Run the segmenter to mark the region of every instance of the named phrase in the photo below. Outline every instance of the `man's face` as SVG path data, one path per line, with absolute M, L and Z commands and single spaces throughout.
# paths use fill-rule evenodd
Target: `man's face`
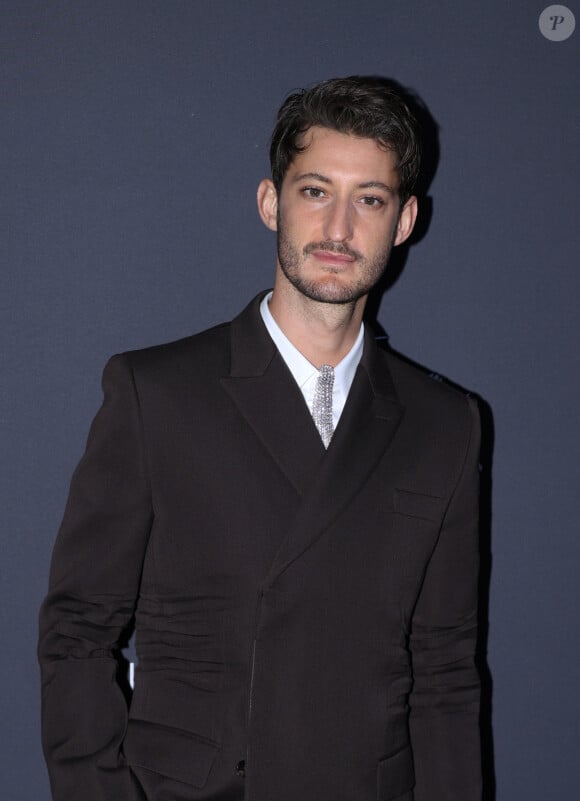
M 303 139 L 306 149 L 295 157 L 286 174 L 269 223 L 262 213 L 263 221 L 278 232 L 278 268 L 294 288 L 312 300 L 330 303 L 349 303 L 367 295 L 383 273 L 392 245 L 404 241 L 411 232 L 416 212 L 416 200 L 412 197 L 401 211 L 398 195 L 399 182 L 395 154 L 381 147 L 373 140 L 344 134 L 321 127 L 313 127 L 306 132 Z

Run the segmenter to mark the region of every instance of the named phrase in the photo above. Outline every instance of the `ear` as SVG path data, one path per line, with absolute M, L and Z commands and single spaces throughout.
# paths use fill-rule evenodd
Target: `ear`
M 400 212 L 395 232 L 394 245 L 398 245 L 404 242 L 411 234 L 415 224 L 418 209 L 416 196 L 411 196 L 406 202 Z
M 263 179 L 259 185 L 257 193 L 257 202 L 259 214 L 266 227 L 273 231 L 277 231 L 277 218 L 278 198 L 276 190 L 273 183 L 270 179 Z

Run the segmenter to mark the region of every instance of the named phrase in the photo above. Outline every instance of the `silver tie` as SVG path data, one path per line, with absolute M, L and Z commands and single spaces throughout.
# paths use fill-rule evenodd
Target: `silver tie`
M 334 380 L 334 367 L 327 365 L 321 365 L 315 387 L 312 415 L 316 426 L 319 432 L 325 448 L 329 446 L 334 430 L 332 410 L 333 388 Z

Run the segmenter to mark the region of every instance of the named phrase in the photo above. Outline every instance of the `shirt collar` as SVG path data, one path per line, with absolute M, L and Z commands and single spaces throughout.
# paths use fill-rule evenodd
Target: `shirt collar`
M 277 324 L 272 315 L 269 308 L 269 302 L 272 296 L 271 290 L 263 299 L 260 305 L 261 316 L 271 337 L 299 386 L 303 388 L 306 383 L 318 374 L 318 370 L 291 342 Z M 362 323 L 355 342 L 353 346 L 343 359 L 335 366 L 334 394 L 346 400 L 357 368 L 363 353 L 364 337 L 364 327 Z

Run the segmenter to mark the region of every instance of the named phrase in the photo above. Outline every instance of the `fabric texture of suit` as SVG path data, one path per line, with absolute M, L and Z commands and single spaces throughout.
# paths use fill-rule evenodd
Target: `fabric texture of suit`
M 367 333 L 363 356 L 330 447 L 325 451 L 300 391 L 262 324 L 258 298 L 233 321 L 179 342 L 113 357 L 103 373 L 104 402 L 92 426 L 85 455 L 76 470 L 53 557 L 49 592 L 42 609 L 39 653 L 43 676 L 43 742 L 55 801 L 475 801 L 480 798 L 478 713 L 479 683 L 474 661 L 477 614 L 478 417 L 474 401 L 380 349 Z M 130 710 L 116 682 L 118 642 L 135 616 L 138 664 Z

